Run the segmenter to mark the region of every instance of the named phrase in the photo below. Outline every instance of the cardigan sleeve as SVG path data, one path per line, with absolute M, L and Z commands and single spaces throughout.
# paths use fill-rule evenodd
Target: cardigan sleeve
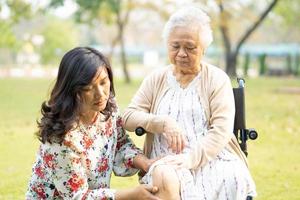
M 203 138 L 194 148 L 191 152 L 189 160 L 189 167 L 194 169 L 205 165 L 209 161 L 215 158 L 219 153 L 229 142 L 234 135 L 232 134 L 234 122 L 235 109 L 234 98 L 230 78 L 222 71 L 218 70 L 211 79 L 212 80 L 208 80 L 208 98 L 210 114 L 208 121 L 208 130 L 207 134 Z
M 160 75 L 161 70 L 156 72 L 151 74 L 143 80 L 143 82 L 131 101 L 130 105 L 126 109 L 123 115 L 124 127 L 130 131 L 134 131 L 138 127 L 143 127 L 147 132 L 154 133 L 159 133 L 163 132 L 163 127 L 166 120 L 166 116 L 157 115 L 150 113 L 155 100 L 155 94 L 158 90 L 157 88 L 159 83 L 157 83 Z

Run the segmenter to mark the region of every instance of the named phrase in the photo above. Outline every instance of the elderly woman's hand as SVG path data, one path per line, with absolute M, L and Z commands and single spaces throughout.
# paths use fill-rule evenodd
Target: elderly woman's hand
M 173 152 L 178 153 L 180 153 L 184 148 L 186 144 L 186 138 L 183 132 L 174 119 L 167 117 L 165 120 L 162 136 L 163 135 L 166 139 L 168 143 L 170 149 L 171 148 Z
M 175 167 L 175 169 L 179 169 L 184 168 L 190 169 L 191 167 L 191 159 L 189 154 L 179 154 L 175 155 L 169 155 L 161 159 L 160 161 L 167 165 L 171 165 Z

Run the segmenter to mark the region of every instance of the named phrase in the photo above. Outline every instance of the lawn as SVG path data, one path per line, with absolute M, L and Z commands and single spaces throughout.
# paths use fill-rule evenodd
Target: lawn
M 285 199 L 294 200 L 299 199 L 300 195 L 300 157 L 298 154 L 300 151 L 300 94 L 282 92 L 282 87 L 300 87 L 300 80 L 293 78 L 258 78 L 246 80 L 246 107 L 247 111 L 246 115 L 248 127 L 255 127 L 259 133 L 258 140 L 248 142 L 250 170 L 256 182 L 259 196 L 255 199 L 266 200 L 276 200 Z M 0 200 L 19 199 L 24 199 L 24 195 L 31 172 L 31 166 L 35 159 L 35 154 L 39 144 L 34 135 L 36 128 L 36 121 L 40 115 L 39 112 L 41 102 L 46 99 L 53 81 L 49 79 L 11 79 L 0 79 L 0 190 Z M 122 110 L 129 103 L 130 99 L 136 90 L 140 82 L 136 81 L 130 85 L 123 84 L 119 79 L 116 83 L 117 95 L 117 99 Z M 113 177 L 112 183 L 112 187 L 117 188 L 123 188 L 137 185 L 137 176 L 126 178 L 119 178 Z M 141 147 L 142 146 L 143 138 L 133 137 L 133 140 Z

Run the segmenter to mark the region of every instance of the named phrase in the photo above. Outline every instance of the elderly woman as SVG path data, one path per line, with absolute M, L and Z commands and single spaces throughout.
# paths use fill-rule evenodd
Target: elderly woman
M 233 133 L 234 113 L 234 100 L 231 83 L 229 78 L 221 69 L 201 61 L 206 49 L 213 40 L 209 17 L 198 8 L 189 7 L 180 10 L 171 16 L 164 29 L 163 35 L 167 46 L 170 65 L 154 72 L 145 79 L 123 115 L 124 124 L 126 129 L 133 131 L 138 127 L 142 127 L 147 133 L 144 148 L 145 153 L 150 158 L 165 157 L 152 165 L 148 173 L 142 178 L 141 182 L 158 185 L 162 188 L 157 195 L 165 199 L 173 200 L 178 199 L 189 200 L 234 199 L 243 200 L 252 196 L 256 196 L 255 185 L 248 170 L 246 159 L 239 146 Z
M 60 64 L 57 79 L 48 101 L 42 103 L 42 118 L 38 124 L 39 128 L 38 136 L 41 142 L 37 155 L 37 159 L 33 167 L 32 175 L 26 195 L 26 199 L 68 199 L 129 200 L 160 200 L 152 194 L 157 192 L 157 187 L 142 185 L 132 189 L 120 190 L 110 189 L 110 180 L 112 172 L 119 176 L 129 176 L 134 174 L 139 170 L 147 171 L 152 161 L 146 158 L 131 141 L 122 127 L 122 123 L 115 100 L 112 71 L 108 60 L 98 51 L 92 48 L 84 47 L 78 47 L 66 53 Z

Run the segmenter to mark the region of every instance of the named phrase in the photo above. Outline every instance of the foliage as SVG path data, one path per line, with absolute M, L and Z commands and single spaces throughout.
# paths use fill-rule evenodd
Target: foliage
M 8 8 L 9 12 L 9 18 L 7 19 L 1 19 L 0 17 L 0 28 L 1 32 L 0 43 L 0 48 L 8 48 L 12 50 L 16 50 L 19 46 L 21 42 L 17 40 L 16 36 L 12 29 L 13 25 L 20 21 L 22 19 L 27 19 L 31 17 L 32 16 L 32 12 L 31 5 L 21 0 L 5 0 L 1 2 L 0 3 L 0 13 L 4 8 L 5 5 Z
M 0 21 L 0 28 L 1 32 L 0 43 L 0 48 L 8 48 L 12 49 L 12 50 L 17 48 L 19 43 L 15 35 L 12 30 L 12 28 L 9 23 L 8 23 L 4 21 Z
M 116 0 L 109 0 L 105 1 L 101 0 L 93 1 L 93 3 L 87 1 L 81 0 L 75 0 L 80 7 L 77 13 L 77 17 L 81 20 L 88 20 L 92 22 L 92 19 L 98 19 L 104 21 L 109 24 L 110 23 L 115 23 L 117 27 L 117 33 L 116 38 L 112 41 L 111 46 L 111 51 L 108 57 L 112 56 L 115 45 L 119 43 L 121 50 L 121 54 L 120 56 L 122 63 L 123 72 L 125 77 L 125 81 L 128 83 L 130 82 L 130 78 L 127 67 L 127 61 L 125 49 L 124 31 L 127 24 L 129 18 L 129 14 L 132 9 L 132 5 L 130 0 L 126 1 Z
M 79 36 L 78 32 L 75 28 L 74 24 L 68 20 L 64 20 L 58 19 L 52 16 L 41 16 L 40 8 L 36 8 L 33 10 L 34 5 L 28 2 L 20 0 L 6 0 L 0 4 L 0 10 L 2 9 L 1 6 L 6 6 L 9 10 L 9 18 L 5 21 L 0 19 L 0 27 L 1 31 L 0 46 L 12 50 L 16 49 L 20 50 L 22 46 L 26 43 L 33 46 L 31 39 L 33 35 L 38 34 L 42 35 L 44 40 L 42 44 L 35 47 L 35 51 L 40 54 L 42 63 L 45 64 L 57 64 L 63 53 L 78 44 Z M 38 28 L 33 25 L 31 29 L 26 30 L 26 27 L 22 27 L 26 22 L 29 24 L 40 23 L 37 19 L 44 22 Z M 21 27 L 21 30 L 25 30 L 23 34 L 16 32 L 18 26 Z M 23 38 L 23 37 L 26 32 L 28 36 L 27 40 Z M 34 16 L 38 18 L 30 18 Z
M 132 8 L 131 0 L 124 1 L 118 0 L 96 0 L 92 1 L 78 0 L 74 0 L 79 7 L 75 15 L 78 22 L 83 22 L 87 23 L 91 25 L 96 21 L 103 21 L 108 24 L 113 23 L 117 26 L 117 33 L 114 40 L 111 43 L 111 51 L 108 56 L 110 58 L 113 52 L 115 45 L 119 42 L 121 49 L 121 54 L 120 56 L 122 63 L 123 72 L 125 77 L 125 81 L 128 83 L 130 82 L 130 78 L 127 67 L 126 53 L 125 49 L 124 30 L 129 18 L 129 14 Z M 64 0 L 51 0 L 49 7 L 53 7 L 63 5 Z
M 300 28 L 299 26 L 300 12 L 299 14 L 300 6 L 300 1 L 298 0 L 286 0 L 284 1 L 280 1 L 278 5 L 274 10 L 274 13 L 280 15 L 284 21 L 287 27 L 288 26 L 296 26 L 298 25 L 298 29 Z
M 231 76 L 236 76 L 237 57 L 238 57 L 241 48 L 244 44 L 250 37 L 253 33 L 262 23 L 266 18 L 267 16 L 276 5 L 279 0 L 273 0 L 267 3 L 263 11 L 257 15 L 256 19 L 249 25 L 244 28 L 243 27 L 244 31 L 238 31 L 243 34 L 238 36 L 238 39 L 236 43 L 234 43 L 232 37 L 230 37 L 230 22 L 234 16 L 233 12 L 229 9 L 231 4 L 222 0 L 216 1 L 219 8 L 220 13 L 218 17 L 219 17 L 220 21 L 219 27 L 223 40 L 225 52 L 226 64 L 226 72 Z M 240 12 L 244 11 L 240 8 Z M 229 5 L 229 8 L 226 6 Z M 250 4 L 250 6 L 252 5 L 254 4 Z
M 9 21 L 13 23 L 17 23 L 20 19 L 25 18 L 30 18 L 32 15 L 32 9 L 31 4 L 25 1 L 21 0 L 3 0 L 0 4 L 0 11 L 1 11 L 3 6 L 5 5 L 8 6 L 10 14 Z
M 115 11 L 115 3 L 114 5 L 115 0 L 111 0 L 107 1 L 103 0 L 95 0 L 91 1 L 81 0 L 74 0 L 77 4 L 78 5 L 78 9 L 75 14 L 75 18 L 77 22 L 84 23 L 92 25 L 95 20 L 99 20 L 102 19 L 106 21 L 107 22 L 111 23 L 112 21 L 111 19 L 113 14 L 111 13 Z M 64 0 L 51 0 L 49 7 L 58 7 L 63 5 L 64 4 Z
M 79 35 L 77 30 L 72 22 L 67 20 L 59 20 L 54 17 L 49 17 L 43 29 L 41 34 L 44 36 L 44 41 L 39 50 L 40 56 L 41 54 L 42 63 L 47 64 L 57 64 L 65 52 L 76 46 L 77 46 L 79 39 Z

